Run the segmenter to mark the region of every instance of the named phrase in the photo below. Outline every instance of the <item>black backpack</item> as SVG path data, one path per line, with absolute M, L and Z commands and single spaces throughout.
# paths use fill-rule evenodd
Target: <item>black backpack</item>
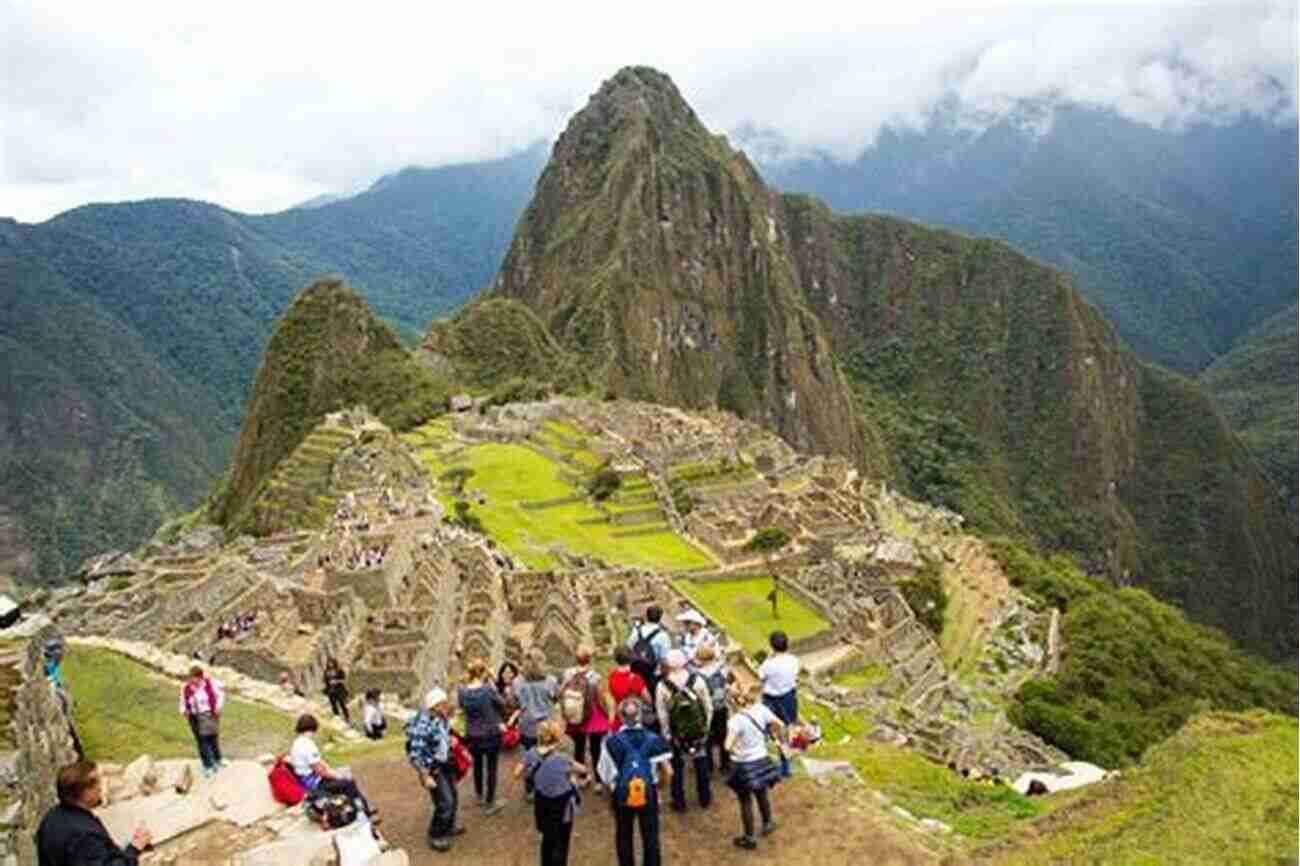
M 330 794 L 318 788 L 309 795 L 306 809 L 310 817 L 326 829 L 335 829 L 347 826 L 353 823 L 357 817 L 356 805 L 350 797 L 340 794 Z
M 631 649 L 632 658 L 630 666 L 650 686 L 658 677 L 659 661 L 653 639 L 664 630 L 657 625 L 647 634 L 643 633 L 641 625 L 636 628 L 636 640 Z

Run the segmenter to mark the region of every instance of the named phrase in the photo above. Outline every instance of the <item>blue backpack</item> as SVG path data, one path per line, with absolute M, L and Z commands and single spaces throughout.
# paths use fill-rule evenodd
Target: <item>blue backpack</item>
M 614 803 L 629 809 L 638 810 L 644 809 L 654 796 L 654 784 L 651 766 L 643 751 L 651 743 L 651 735 L 643 736 L 640 745 L 635 744 L 630 737 L 620 734 L 614 736 L 625 746 L 614 789 Z

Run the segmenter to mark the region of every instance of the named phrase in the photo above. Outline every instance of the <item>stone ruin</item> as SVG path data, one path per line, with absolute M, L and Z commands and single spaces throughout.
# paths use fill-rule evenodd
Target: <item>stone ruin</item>
M 672 616 L 689 605 L 661 574 L 555 551 L 561 567 L 548 571 L 525 570 L 489 539 L 444 523 L 430 480 L 408 447 L 362 412 L 333 415 L 327 424 L 352 431 L 331 464 L 329 518 L 322 525 L 200 547 L 150 545 L 133 555 L 130 574 L 92 577 L 85 589 L 48 606 L 51 617 L 64 630 L 148 640 L 176 652 L 199 654 L 271 682 L 285 671 L 304 692 L 319 693 L 326 658 L 341 661 L 354 696 L 372 687 L 411 703 L 432 684 L 453 682 L 472 658 L 520 663 L 528 651 L 539 649 L 553 668 L 568 666 L 579 643 L 609 655 L 626 636 L 631 619 L 654 602 Z M 943 663 L 938 646 L 898 592 L 896 581 L 943 555 L 919 540 L 891 535 L 884 527 L 902 519 L 930 538 L 959 532 L 961 517 L 870 486 L 843 459 L 799 454 L 771 433 L 724 412 L 694 413 L 648 404 L 557 399 L 460 414 L 445 420 L 454 437 L 437 445 L 444 460 L 474 441 L 516 442 L 554 459 L 559 474 L 576 484 L 590 469 L 562 449 L 578 445 L 548 422 L 563 422 L 585 433 L 582 445 L 626 476 L 646 479 L 645 506 L 716 559 L 719 579 L 777 573 L 784 590 L 822 614 L 833 628 L 796 647 L 819 677 L 877 662 L 890 672 L 878 693 L 906 711 L 917 744 L 960 694 Z M 756 531 L 771 526 L 783 527 L 793 540 L 786 549 L 767 558 L 744 549 Z M 258 613 L 253 628 L 233 639 L 215 641 L 216 624 L 245 612 Z M 684 487 L 692 503 L 689 515 L 678 513 L 673 495 Z M 825 689 L 827 698 L 852 702 L 859 697 Z

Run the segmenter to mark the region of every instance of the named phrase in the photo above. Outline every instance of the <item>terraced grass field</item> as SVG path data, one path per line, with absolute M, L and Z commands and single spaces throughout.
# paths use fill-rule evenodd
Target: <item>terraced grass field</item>
M 784 592 L 778 598 L 778 617 L 773 617 L 770 602 L 766 600 L 773 584 L 769 577 L 723 581 L 695 581 L 685 578 L 673 581 L 673 586 L 725 629 L 730 636 L 741 643 L 750 654 L 768 649 L 768 637 L 773 630 L 780 629 L 786 632 L 792 642 L 814 635 L 830 627 L 829 623 L 812 610 Z
M 636 566 L 672 571 L 715 567 L 714 559 L 674 533 L 661 519 L 624 526 L 611 523 L 564 474 L 572 475 L 572 466 L 563 466 L 522 444 L 490 443 L 470 445 L 445 462 L 443 456 L 450 450 L 438 431 L 420 429 L 407 439 L 435 479 L 452 466 L 468 468 L 474 472 L 465 485 L 472 497 L 482 493 L 487 503 L 471 507 L 489 534 L 530 568 L 541 569 L 558 566 L 555 550 L 562 549 L 574 554 L 596 556 L 612 564 Z M 439 498 L 450 509 L 454 500 L 450 490 L 440 486 Z M 638 508 L 653 507 L 642 502 Z

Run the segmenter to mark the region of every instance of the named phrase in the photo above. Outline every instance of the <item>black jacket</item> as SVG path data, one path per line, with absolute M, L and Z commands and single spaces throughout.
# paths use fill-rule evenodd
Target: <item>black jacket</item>
M 99 818 L 89 811 L 80 807 L 60 804 L 49 811 L 43 819 L 35 836 L 39 866 L 136 866 L 140 854 L 132 844 L 124 849 L 119 848 L 113 841 Z

